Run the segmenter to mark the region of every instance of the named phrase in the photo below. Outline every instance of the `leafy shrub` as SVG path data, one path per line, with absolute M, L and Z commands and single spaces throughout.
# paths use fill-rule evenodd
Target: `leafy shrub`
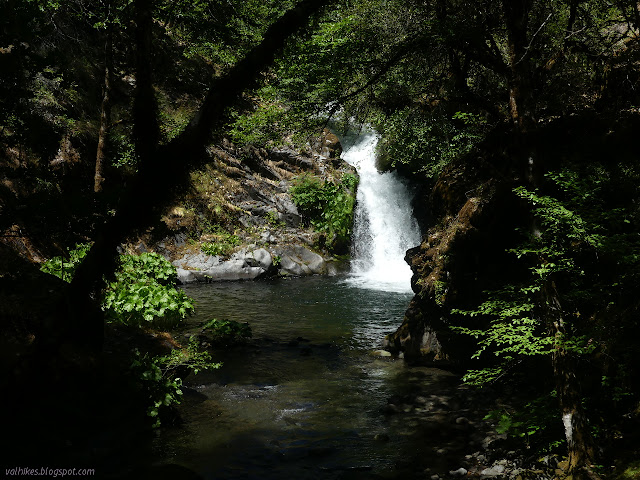
M 138 256 L 132 255 L 121 255 L 120 260 L 120 268 L 116 275 L 116 280 L 108 283 L 103 301 L 102 308 L 106 315 L 107 321 L 129 325 L 147 325 L 164 328 L 174 326 L 194 311 L 193 302 L 184 292 L 173 287 L 177 278 L 175 267 L 163 257 L 154 253 L 144 253 Z M 72 279 L 78 265 L 86 255 L 91 245 L 87 244 L 81 244 L 69 252 L 69 259 L 65 261 L 62 257 L 54 257 L 43 264 L 42 271 L 56 275 L 69 283 Z
M 108 285 L 103 304 L 103 308 L 108 320 L 129 325 L 137 325 L 150 324 L 154 326 L 166 328 L 175 326 L 183 319 L 192 313 L 194 309 L 192 301 L 184 292 L 173 287 L 177 277 L 175 267 L 162 256 L 154 253 L 144 253 L 139 256 L 121 255 L 121 269 L 116 274 L 116 280 Z
M 160 417 L 163 411 L 180 402 L 182 382 L 181 378 L 168 376 L 164 375 L 161 367 L 163 358 L 140 354 L 136 349 L 134 359 L 129 369 L 129 371 L 143 400 L 148 406 L 146 414 L 154 420 L 153 426 L 158 427 L 161 423 Z
M 91 247 L 90 243 L 85 243 L 83 244 L 77 244 L 74 249 L 68 251 L 68 258 L 66 259 L 61 256 L 55 257 L 43 263 L 41 267 L 41 271 L 51 274 L 60 278 L 66 282 L 71 282 L 78 266 L 87 254 Z
M 344 174 L 339 184 L 323 181 L 317 177 L 310 175 L 305 175 L 297 179 L 290 191 L 292 200 L 300 212 L 315 229 L 326 234 L 329 239 L 328 246 L 330 250 L 337 251 L 341 250 L 349 243 L 352 231 L 353 215 L 355 204 L 355 194 L 358 178 L 351 174 Z
M 251 328 L 248 323 L 242 323 L 231 320 L 223 320 L 211 319 L 202 327 L 202 332 L 208 334 L 207 338 L 211 340 L 213 344 L 218 345 L 230 346 L 244 343 L 248 339 L 252 337 L 252 333 Z
M 174 405 L 180 403 L 182 392 L 182 378 L 178 375 L 180 371 L 187 373 L 192 372 L 196 374 L 202 370 L 219 368 L 222 364 L 213 362 L 208 352 L 199 350 L 197 341 L 194 337 L 186 348 L 174 349 L 169 355 L 160 356 L 141 355 L 139 351 L 134 351 L 134 359 L 130 367 L 129 371 L 144 402 L 148 405 L 146 414 L 154 420 L 153 426 L 158 427 L 161 423 L 161 417 Z

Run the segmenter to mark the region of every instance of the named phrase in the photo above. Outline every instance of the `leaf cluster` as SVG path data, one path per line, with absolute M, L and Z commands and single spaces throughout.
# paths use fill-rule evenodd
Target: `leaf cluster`
M 330 250 L 349 243 L 352 232 L 353 214 L 355 206 L 355 196 L 357 185 L 357 177 L 351 174 L 344 174 L 340 182 L 323 181 L 318 177 L 308 174 L 297 178 L 290 190 L 292 200 L 303 216 L 317 231 L 325 233 L 329 239 L 328 245 Z
M 175 405 L 181 403 L 182 392 L 182 378 L 177 375 L 179 371 L 186 373 L 192 372 L 196 374 L 203 370 L 220 368 L 221 364 L 213 362 L 209 353 L 200 350 L 196 339 L 194 337 L 185 348 L 174 349 L 167 355 L 161 356 L 143 355 L 136 349 L 134 353 L 134 358 L 129 368 L 129 373 L 134 381 L 137 389 L 147 406 L 147 414 L 153 421 L 153 428 L 160 427 L 162 415 L 167 412 Z
M 213 345 L 222 346 L 230 346 L 242 344 L 252 337 L 252 331 L 249 324 L 226 319 L 218 320 L 214 318 L 205 323 L 202 328 L 202 332 L 206 335 Z
M 139 326 L 144 325 L 169 328 L 175 326 L 194 311 L 193 301 L 181 290 L 174 288 L 177 276 L 175 267 L 162 256 L 154 253 L 143 253 L 139 255 L 120 255 L 120 267 L 115 276 L 115 280 L 107 283 L 102 308 L 108 321 L 122 324 Z M 55 257 L 43 263 L 41 269 L 45 272 L 55 275 L 68 282 L 72 280 L 75 270 L 90 249 L 90 244 L 78 244 L 75 249 L 69 251 L 69 258 Z
M 241 244 L 240 238 L 236 235 L 228 233 L 220 233 L 216 235 L 216 241 L 204 242 L 199 246 L 204 254 L 215 256 L 220 255 L 228 255 L 236 247 Z

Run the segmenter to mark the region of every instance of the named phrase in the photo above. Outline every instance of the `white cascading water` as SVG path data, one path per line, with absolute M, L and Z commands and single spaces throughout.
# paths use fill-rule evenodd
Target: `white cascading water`
M 348 281 L 356 286 L 378 290 L 404 292 L 411 291 L 410 282 L 412 272 L 404 259 L 406 250 L 419 244 L 421 239 L 418 224 L 413 216 L 411 204 L 412 196 L 407 186 L 395 172 L 380 173 L 377 169 L 375 151 L 379 137 L 373 133 L 363 133 L 357 136 L 341 139 L 344 149 L 342 158 L 357 169 L 360 179 L 357 195 L 357 203 L 354 222 L 353 244 L 351 276 Z

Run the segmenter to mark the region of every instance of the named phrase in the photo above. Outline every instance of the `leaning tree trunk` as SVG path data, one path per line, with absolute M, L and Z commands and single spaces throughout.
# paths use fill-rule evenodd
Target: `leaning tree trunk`
M 96 157 L 94 180 L 94 192 L 98 193 L 102 192 L 104 180 L 104 169 L 106 160 L 107 140 L 111 123 L 111 82 L 113 67 L 113 27 L 109 21 L 106 32 L 105 47 L 105 68 L 103 89 L 102 94 L 101 119 Z

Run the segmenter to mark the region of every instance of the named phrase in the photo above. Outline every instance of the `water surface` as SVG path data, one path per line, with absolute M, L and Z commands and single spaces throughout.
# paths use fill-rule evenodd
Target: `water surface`
M 187 286 L 184 290 L 197 301 L 197 314 L 189 321 L 194 326 L 212 318 L 248 321 L 253 329 L 253 338 L 249 345 L 216 354 L 225 363 L 219 370 L 187 378 L 185 382 L 195 393 L 187 394 L 180 411 L 185 423 L 179 428 L 164 429 L 155 444 L 155 455 L 164 463 L 175 463 L 188 467 L 207 479 L 259 478 L 264 479 L 312 479 L 393 477 L 400 465 L 424 448 L 407 428 L 383 412 L 390 397 L 426 385 L 438 383 L 443 378 L 438 370 L 408 368 L 401 359 L 376 356 L 385 334 L 394 331 L 400 324 L 411 295 L 407 293 L 388 292 L 359 288 L 341 278 L 310 277 L 291 280 L 281 279 L 264 282 L 223 283 Z

